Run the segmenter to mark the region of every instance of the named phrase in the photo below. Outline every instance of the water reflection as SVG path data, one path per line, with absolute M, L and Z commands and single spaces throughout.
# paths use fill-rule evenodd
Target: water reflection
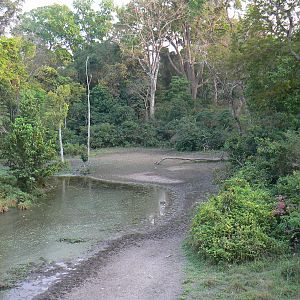
M 15 267 L 19 264 L 38 261 L 41 256 L 48 261 L 56 261 L 75 257 L 92 246 L 95 242 L 122 235 L 122 234 L 149 224 L 156 224 L 157 218 L 165 215 L 170 203 L 167 192 L 159 188 L 151 188 L 111 184 L 104 184 L 94 180 L 78 178 L 62 178 L 56 179 L 57 188 L 52 191 L 42 200 L 40 204 L 29 211 L 23 212 L 16 210 L 11 210 L 6 214 L 0 217 L 0 274 L 4 274 L 10 267 Z M 66 238 L 70 241 L 77 239 L 81 239 L 87 242 L 73 244 L 59 241 Z

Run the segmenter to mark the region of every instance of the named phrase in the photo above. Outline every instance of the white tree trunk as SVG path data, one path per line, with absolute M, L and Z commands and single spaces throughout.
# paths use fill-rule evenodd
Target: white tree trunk
M 160 54 L 158 53 L 154 64 L 153 73 L 151 73 L 150 80 L 150 93 L 149 110 L 149 115 L 151 120 L 154 120 L 155 116 L 155 97 L 157 86 L 157 81 L 160 63 Z
M 157 81 L 155 78 L 151 78 L 150 90 L 149 113 L 150 118 L 152 121 L 155 117 L 155 97 Z
M 91 122 L 91 118 L 90 101 L 90 90 L 88 85 L 88 93 L 87 97 L 88 107 L 88 129 L 87 146 L 87 150 L 88 160 L 89 162 L 90 152 L 90 134 Z
M 64 163 L 64 151 L 63 147 L 62 134 L 62 126 L 60 123 L 59 128 L 59 138 L 60 150 L 61 162 Z
M 88 115 L 87 122 L 88 120 L 87 144 L 87 161 L 89 161 L 90 155 L 90 135 L 91 121 L 91 117 L 90 92 L 90 88 L 91 78 L 88 73 L 88 65 L 89 57 L 87 57 L 86 62 L 86 74 L 87 92 L 87 99 L 88 111 Z

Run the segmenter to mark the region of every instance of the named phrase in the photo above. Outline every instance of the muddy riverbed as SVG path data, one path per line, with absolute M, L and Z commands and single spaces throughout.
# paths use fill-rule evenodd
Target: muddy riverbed
M 90 160 L 90 177 L 104 181 L 123 183 L 119 184 L 105 183 L 86 178 L 64 177 L 57 179 L 57 188 L 42 201 L 41 205 L 23 217 L 20 212 L 15 212 L 6 218 L 12 218 L 17 223 L 19 218 L 25 224 L 24 231 L 20 233 L 22 243 L 18 244 L 15 255 L 25 256 L 25 261 L 35 261 L 42 257 L 45 262 L 40 269 L 36 270 L 16 288 L 1 294 L 3 299 L 151 299 L 177 299 L 181 291 L 183 258 L 180 245 L 185 235 L 189 218 L 188 212 L 195 202 L 203 201 L 208 193 L 214 192 L 216 188 L 212 183 L 212 172 L 221 165 L 217 163 L 195 163 L 169 160 L 158 166 L 155 162 L 166 156 L 193 157 L 213 157 L 217 154 L 197 153 L 185 154 L 163 150 L 116 149 L 97 154 Z M 71 159 L 69 175 L 78 175 L 83 167 L 79 159 Z M 3 272 L 13 262 L 8 260 L 0 268 Z M 31 230 L 25 232 L 27 222 L 29 222 Z M 37 243 L 44 245 L 37 250 Z

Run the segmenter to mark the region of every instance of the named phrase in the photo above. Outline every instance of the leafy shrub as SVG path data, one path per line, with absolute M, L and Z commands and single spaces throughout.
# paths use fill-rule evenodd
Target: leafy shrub
M 172 139 L 175 143 L 175 149 L 182 151 L 193 151 L 215 149 L 219 149 L 223 148 L 226 140 L 234 129 L 233 119 L 228 110 L 226 109 L 214 109 L 206 108 L 197 113 L 195 116 L 184 117 L 176 122 L 173 121 L 169 123 L 171 124 L 176 133 Z
M 278 195 L 282 195 L 286 196 L 286 201 L 288 205 L 294 205 L 300 208 L 300 171 L 294 171 L 293 174 L 283 177 L 279 178 L 276 188 L 276 192 Z
M 194 218 L 191 230 L 191 241 L 193 246 L 201 253 L 216 262 L 222 261 L 233 262 L 238 262 L 255 259 L 267 254 L 278 253 L 283 250 L 283 244 L 275 239 L 272 235 L 271 230 L 275 223 L 275 218 L 271 215 L 272 205 L 272 199 L 269 193 L 265 190 L 251 187 L 248 182 L 242 179 L 234 178 L 226 182 L 226 183 L 219 195 L 211 197 L 208 202 L 200 205 Z
M 78 134 L 77 136 L 76 132 L 67 128 L 63 129 L 63 140 L 64 144 L 74 144 L 72 145 L 80 144 L 80 140 Z
M 264 139 L 258 139 L 257 142 L 258 142 L 257 155 L 252 159 L 254 162 L 258 170 L 266 170 L 271 181 L 275 183 L 279 177 L 284 176 L 290 173 L 293 169 L 294 162 L 294 158 L 291 156 L 292 154 L 289 148 L 289 140 L 272 141 L 268 138 Z
M 189 84 L 185 77 L 173 76 L 171 81 L 170 88 L 165 96 L 165 101 L 158 107 L 157 112 L 157 117 L 165 122 L 169 122 L 173 120 L 179 120 L 190 113 L 193 106 L 193 101 L 191 95 L 189 91 Z
M 11 169 L 12 174 L 17 178 L 19 187 L 25 190 L 31 189 L 43 182 L 44 178 L 53 174 L 58 170 L 59 164 L 53 160 L 56 158 L 55 145 L 52 140 L 47 140 L 46 130 L 40 121 L 30 121 L 25 118 L 20 117 L 15 120 L 10 133 L 6 136 L 4 153 L 6 161 L 7 161 Z
M 104 123 L 103 124 L 95 125 L 91 126 L 91 147 L 95 149 L 96 148 L 112 147 L 117 145 L 117 130 L 114 124 Z
M 290 241 L 290 246 L 292 247 L 293 251 L 297 251 L 297 248 L 299 248 L 300 228 L 300 171 L 295 171 L 294 173 L 285 177 L 279 178 L 278 182 L 275 188 L 276 193 L 283 199 L 284 203 L 284 209 L 283 214 L 279 216 L 279 222 L 278 226 L 282 233 L 288 236 Z
M 130 107 L 126 105 L 121 105 L 119 104 L 114 106 L 112 111 L 110 112 L 111 116 L 111 123 L 116 124 L 114 125 L 119 125 L 126 121 L 130 120 L 131 121 L 136 119 L 134 110 Z
M 115 125 L 119 125 L 126 121 L 130 121 L 135 119 L 135 114 L 134 109 L 126 105 L 120 103 L 117 99 L 113 98 L 108 88 L 101 85 L 98 85 L 92 89 L 91 96 L 91 115 L 92 125 L 97 125 L 103 123 L 109 123 Z
M 152 123 L 145 123 L 141 128 L 141 135 L 143 138 L 141 145 L 145 147 L 153 147 L 158 145 L 159 143 L 156 129 Z
M 80 155 L 87 150 L 85 145 L 73 144 L 68 143 L 64 145 L 64 151 L 66 155 L 75 156 Z
M 201 142 L 205 141 L 205 137 L 202 137 L 196 122 L 195 118 L 190 118 L 186 117 L 180 120 L 176 133 L 176 134 L 172 139 L 175 143 L 175 148 L 180 151 L 192 151 L 203 150 L 203 148 L 201 149 L 202 144 Z
M 298 132 L 291 131 L 278 136 L 274 135 L 270 137 L 265 137 L 263 131 L 260 131 L 260 136 L 256 136 L 257 131 L 255 131 L 250 134 L 245 136 L 236 136 L 226 142 L 226 148 L 229 154 L 230 161 L 236 166 L 243 167 L 246 161 L 250 162 L 257 171 L 263 173 L 269 183 L 276 183 L 279 177 L 284 176 L 290 173 L 295 169 L 299 168 L 300 164 L 300 142 L 299 140 L 300 136 Z
M 12 178 L 13 176 L 8 175 L 6 176 L 0 176 L 0 212 L 3 212 L 2 213 L 7 211 L 9 207 L 19 207 L 22 209 L 26 209 L 30 207 L 34 198 L 34 196 L 24 192 L 15 186 L 9 184 L 9 183 L 14 184 L 15 184 L 17 180 L 16 178 Z M 26 207 L 21 205 L 24 203 L 26 204 Z
M 5 185 L 9 185 L 13 186 L 17 184 L 17 180 L 16 177 L 10 174 L 6 173 L 2 174 L 0 174 L 0 186 Z
M 255 155 L 256 155 L 258 146 L 258 142 L 257 138 L 266 138 L 270 136 L 270 132 L 266 131 L 261 127 L 257 126 L 254 126 L 247 131 L 244 135 L 240 135 L 236 134 L 228 138 L 225 144 L 225 148 L 229 156 L 230 162 L 235 166 L 242 166 L 246 160 Z
M 141 131 L 141 125 L 133 121 L 125 121 L 118 129 L 118 136 L 122 145 L 127 146 L 133 146 L 140 145 L 142 144 L 145 137 L 142 136 Z
M 251 186 L 256 187 L 254 186 L 262 187 L 266 187 L 269 185 L 268 174 L 266 170 L 257 168 L 257 166 L 253 163 L 249 161 L 246 161 L 244 165 L 239 169 L 235 172 L 235 176 L 242 179 L 246 180 Z

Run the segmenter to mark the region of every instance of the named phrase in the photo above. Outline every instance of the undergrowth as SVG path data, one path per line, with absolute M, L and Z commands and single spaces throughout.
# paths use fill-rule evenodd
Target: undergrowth
M 179 300 L 198 299 L 222 299 L 245 300 L 276 300 L 287 299 L 292 300 L 300 299 L 300 258 L 299 254 L 292 256 L 282 256 L 275 259 L 267 258 L 239 264 L 230 264 L 226 263 L 212 264 L 196 253 L 186 244 L 183 247 L 187 261 L 185 269 L 185 279 L 183 283 L 183 292 Z

